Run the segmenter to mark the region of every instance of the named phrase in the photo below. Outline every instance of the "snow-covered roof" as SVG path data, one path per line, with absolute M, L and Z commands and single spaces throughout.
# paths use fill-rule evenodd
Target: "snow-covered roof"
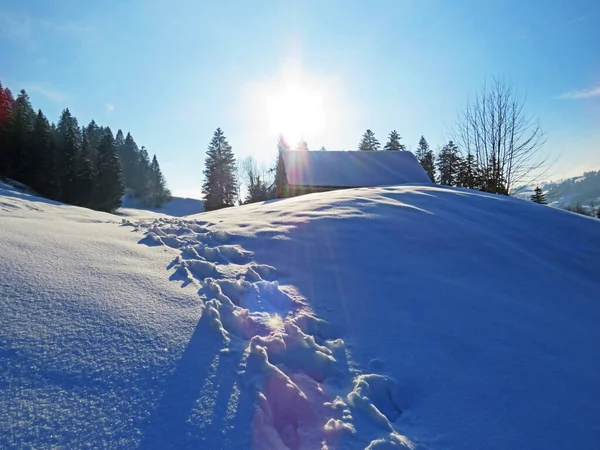
M 431 184 L 431 181 L 413 154 L 407 151 L 380 151 L 376 152 L 364 151 L 284 151 L 282 155 L 289 185 L 341 187 L 365 187 L 417 183 Z

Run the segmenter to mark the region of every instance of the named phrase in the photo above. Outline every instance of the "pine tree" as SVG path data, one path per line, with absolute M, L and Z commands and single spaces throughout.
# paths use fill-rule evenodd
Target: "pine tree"
M 40 109 L 36 116 L 30 143 L 31 147 L 30 154 L 32 155 L 31 180 L 30 182 L 32 189 L 41 195 L 55 199 L 58 193 L 57 190 L 55 172 L 55 157 L 54 138 L 52 128 L 46 117 Z
M 406 149 L 404 145 L 399 142 L 402 138 L 397 132 L 396 130 L 392 130 L 392 131 L 389 135 L 388 142 L 385 144 L 384 149 L 386 151 L 403 151 Z
M 61 201 L 72 204 L 76 204 L 79 197 L 78 193 L 79 163 L 82 137 L 77 120 L 70 112 L 68 108 L 63 111 L 57 127 L 56 133 L 57 151 L 57 172 L 60 192 L 59 197 Z
M 380 148 L 380 143 L 375 137 L 374 133 L 369 129 L 367 129 L 361 140 L 359 144 L 359 150 L 364 151 L 378 151 Z
M 124 194 L 124 183 L 121 164 L 112 134 L 106 133 L 98 144 L 97 172 L 95 188 L 95 208 L 101 211 L 113 212 L 121 206 L 122 198 Z
M 217 128 L 210 143 L 206 154 L 204 174 L 205 180 L 203 184 L 204 204 L 207 211 L 235 205 L 237 194 L 236 163 L 234 155 L 231 148 L 226 139 L 222 130 Z
M 433 152 L 430 148 L 428 143 L 424 137 L 425 136 L 421 136 L 415 154 L 416 159 L 417 159 L 433 183 L 436 181 L 435 170 L 435 157 Z
M 540 204 L 547 204 L 547 200 L 541 188 L 539 188 L 539 186 L 535 188 L 534 193 L 530 198 L 532 202 L 534 202 Z
M 444 185 L 453 186 L 457 185 L 460 162 L 460 158 L 457 146 L 450 140 L 441 150 L 437 158 L 437 167 L 439 174 L 439 183 Z
M 302 139 L 300 139 L 295 149 L 297 151 L 309 151 L 306 141 L 305 141 Z

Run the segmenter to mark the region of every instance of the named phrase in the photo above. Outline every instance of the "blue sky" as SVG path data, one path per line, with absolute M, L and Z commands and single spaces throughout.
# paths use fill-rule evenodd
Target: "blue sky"
M 0 81 L 14 91 L 27 88 L 35 108 L 41 108 L 54 122 L 66 106 L 86 125 L 90 120 L 132 133 L 137 143 L 158 156 L 170 189 L 177 195 L 200 197 L 204 152 L 215 128 L 221 126 L 239 158 L 252 154 L 264 162 L 274 157 L 278 130 L 288 133 L 293 141 L 302 134 L 311 149 L 355 149 L 364 130 L 370 127 L 382 143 L 391 129 L 398 129 L 406 146 L 413 149 L 422 133 L 435 149 L 447 141 L 457 113 L 472 93 L 492 76 L 503 76 L 527 97 L 527 109 L 538 117 L 547 134 L 546 150 L 556 161 L 554 179 L 600 167 L 600 3 L 596 1 L 382 1 L 227 1 L 221 2 L 142 0 L 118 1 L 25 0 L 18 2 L 0 1 Z

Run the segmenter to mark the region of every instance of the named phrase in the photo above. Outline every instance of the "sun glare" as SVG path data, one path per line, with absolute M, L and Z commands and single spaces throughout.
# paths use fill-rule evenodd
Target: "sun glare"
M 322 92 L 296 80 L 276 84 L 266 98 L 266 110 L 268 122 L 269 134 L 282 134 L 293 149 L 300 139 L 307 139 L 321 133 L 325 126 L 325 106 Z

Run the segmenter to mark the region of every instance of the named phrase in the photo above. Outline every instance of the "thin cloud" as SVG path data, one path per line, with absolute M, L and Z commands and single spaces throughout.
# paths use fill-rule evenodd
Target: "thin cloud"
M 586 99 L 600 96 L 600 85 L 598 87 L 569 92 L 560 95 L 558 98 L 563 99 Z
M 115 110 L 115 106 L 111 103 L 107 103 L 105 104 L 107 111 L 112 112 Z
M 48 100 L 59 103 L 67 101 L 67 95 L 57 90 L 49 88 L 43 85 L 39 84 L 25 84 L 25 90 L 30 93 L 37 93 L 47 98 Z

